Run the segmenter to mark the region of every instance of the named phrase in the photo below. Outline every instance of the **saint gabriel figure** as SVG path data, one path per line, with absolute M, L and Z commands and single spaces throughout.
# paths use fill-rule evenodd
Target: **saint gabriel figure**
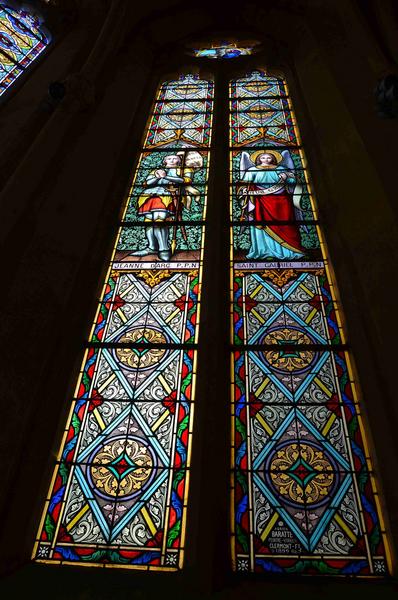
M 144 256 L 156 253 L 161 261 L 169 261 L 175 250 L 177 229 L 177 222 L 181 220 L 182 208 L 189 210 L 192 202 L 192 197 L 199 196 L 200 192 L 195 188 L 191 186 L 192 180 L 195 170 L 203 166 L 203 158 L 198 151 L 179 151 L 174 154 L 166 155 L 160 167 L 150 172 L 144 184 L 146 189 L 138 198 L 138 214 L 144 218 L 147 224 L 146 229 L 147 247 L 132 254 L 136 256 Z M 171 220 L 174 224 L 173 231 L 173 239 L 169 241 L 169 228 L 168 224 Z M 181 225 L 181 234 L 186 238 L 185 229 Z
M 242 208 L 242 221 L 256 221 L 250 228 L 251 246 L 246 258 L 253 259 L 277 259 L 286 260 L 300 258 L 305 254 L 301 244 L 299 228 L 295 221 L 302 218 L 300 206 L 301 192 L 301 185 L 297 184 L 294 172 L 294 165 L 289 151 L 263 150 L 251 153 L 242 152 L 240 164 L 240 183 L 238 189 L 238 195 Z M 278 222 L 289 223 L 280 225 Z

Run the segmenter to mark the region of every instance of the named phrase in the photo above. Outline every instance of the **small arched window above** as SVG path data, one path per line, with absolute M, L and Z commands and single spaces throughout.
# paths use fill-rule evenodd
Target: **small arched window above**
M 18 9 L 14 7 L 14 3 L 0 0 L 0 97 L 14 82 L 46 48 L 51 41 L 51 37 L 47 31 L 43 28 L 41 19 L 39 15 L 25 7 Z

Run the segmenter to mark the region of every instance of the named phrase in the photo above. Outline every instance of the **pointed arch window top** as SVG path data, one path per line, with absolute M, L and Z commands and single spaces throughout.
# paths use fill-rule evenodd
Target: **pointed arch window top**
M 191 101 L 202 100 L 212 101 L 213 96 L 214 86 L 213 81 L 200 79 L 197 74 L 189 74 L 181 76 L 178 80 L 165 81 L 161 86 L 158 101 L 177 101 L 181 102 L 185 101 L 189 102 L 190 111 L 195 106 Z M 159 109 L 159 103 L 157 109 Z
M 231 82 L 230 87 L 231 98 L 245 98 L 245 97 L 262 99 L 267 98 L 278 98 L 287 96 L 287 90 L 283 79 L 279 77 L 267 75 L 265 71 L 261 70 L 256 70 L 244 77 L 236 79 Z

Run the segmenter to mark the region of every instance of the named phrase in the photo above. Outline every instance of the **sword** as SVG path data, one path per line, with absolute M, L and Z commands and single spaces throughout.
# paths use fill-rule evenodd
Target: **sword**
M 169 188 L 172 193 L 175 210 L 175 219 L 173 227 L 173 232 L 171 244 L 171 251 L 174 256 L 176 248 L 177 242 L 176 238 L 177 234 L 177 224 L 181 219 L 181 196 L 182 190 L 181 187 Z M 186 151 L 181 151 L 182 157 L 181 174 L 184 175 L 185 165 Z M 181 225 L 181 231 L 184 241 L 187 242 L 187 235 L 186 230 L 184 225 Z

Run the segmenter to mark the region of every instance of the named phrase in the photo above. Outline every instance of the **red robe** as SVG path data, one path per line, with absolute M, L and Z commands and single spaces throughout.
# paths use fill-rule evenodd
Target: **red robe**
M 254 211 L 250 213 L 255 221 L 264 221 L 264 226 L 257 225 L 255 226 L 265 228 L 270 235 L 283 245 L 287 245 L 292 250 L 303 253 L 304 251 L 301 245 L 299 229 L 295 222 L 295 214 L 291 196 L 285 191 L 281 193 L 275 194 L 254 195 L 250 196 L 251 201 L 254 206 Z M 248 191 L 261 190 L 262 187 L 251 183 L 248 187 Z M 269 223 L 278 221 L 291 221 L 291 224 L 284 225 L 272 224 Z

